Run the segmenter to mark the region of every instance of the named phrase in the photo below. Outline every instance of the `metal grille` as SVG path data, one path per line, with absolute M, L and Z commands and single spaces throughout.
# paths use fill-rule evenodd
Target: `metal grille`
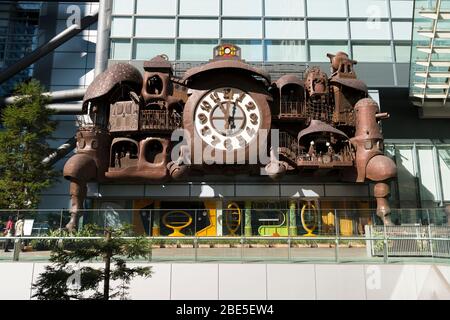
M 304 102 L 300 101 L 292 101 L 282 100 L 280 103 L 280 112 L 279 117 L 282 118 L 305 118 L 306 115 L 305 110 L 305 106 Z
M 181 118 L 174 116 L 169 116 L 168 112 L 164 110 L 142 110 L 141 112 L 140 123 L 141 129 L 146 130 L 173 130 L 179 128 L 181 125 Z
M 290 159 L 294 161 L 297 157 L 298 151 L 298 143 L 296 139 L 289 134 L 285 132 L 280 132 L 279 151 L 279 153 L 284 155 Z
M 371 247 L 372 255 L 381 257 L 384 253 L 384 238 L 386 235 L 387 241 L 387 252 L 388 256 L 411 256 L 434 257 L 450 257 L 450 245 L 449 241 L 450 233 L 450 226 L 437 226 L 408 225 L 404 226 L 371 226 L 370 237 L 380 237 L 380 240 L 375 240 L 371 241 Z

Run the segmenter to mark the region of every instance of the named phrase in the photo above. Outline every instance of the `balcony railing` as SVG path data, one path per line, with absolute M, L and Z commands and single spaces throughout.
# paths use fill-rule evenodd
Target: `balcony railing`
M 280 109 L 279 118 L 284 119 L 289 118 L 291 119 L 306 118 L 306 114 L 305 103 L 302 101 L 281 101 L 280 104 Z
M 140 113 L 140 128 L 143 130 L 174 130 L 181 127 L 181 115 L 175 114 L 169 115 L 169 112 L 165 110 L 142 110 Z

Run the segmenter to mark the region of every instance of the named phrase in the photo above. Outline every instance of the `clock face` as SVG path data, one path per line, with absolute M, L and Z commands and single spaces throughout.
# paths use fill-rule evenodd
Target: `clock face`
M 212 90 L 202 97 L 196 107 L 194 115 L 195 126 L 197 133 L 205 143 L 213 147 L 222 150 L 230 151 L 243 148 L 256 138 L 261 125 L 261 115 L 260 110 L 255 101 L 250 95 L 240 89 L 229 87 L 224 87 Z

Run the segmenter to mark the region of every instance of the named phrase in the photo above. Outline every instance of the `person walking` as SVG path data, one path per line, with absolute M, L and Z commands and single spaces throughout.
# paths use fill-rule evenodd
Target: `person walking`
M 6 237 L 12 237 L 13 235 L 14 224 L 13 217 L 11 216 L 9 216 L 4 230 L 4 234 L 2 234 Z M 4 252 L 10 252 L 9 250 L 10 242 L 11 244 L 11 239 L 7 239 L 5 245 L 5 246 Z
M 22 216 L 19 216 L 19 217 L 15 224 L 14 228 L 15 232 L 15 236 L 18 237 L 22 237 L 24 233 L 24 220 Z

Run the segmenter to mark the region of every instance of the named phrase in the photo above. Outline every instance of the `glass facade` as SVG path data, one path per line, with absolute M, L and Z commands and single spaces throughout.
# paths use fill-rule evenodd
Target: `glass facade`
M 396 162 L 398 169 L 398 190 L 391 200 L 398 202 L 398 206 L 404 208 L 430 208 L 440 206 L 445 203 L 450 203 L 450 144 L 438 143 L 416 142 L 418 143 L 409 142 L 405 143 L 386 143 L 387 152 Z
M 5 2 L 0 4 L 0 72 L 15 63 L 37 47 L 38 25 L 39 15 L 41 3 L 13 2 Z M 20 82 L 31 77 L 33 72 L 32 66 L 17 74 L 0 86 L 0 96 L 9 95 L 13 90 L 15 85 Z
M 338 50 L 346 51 L 355 59 L 365 62 L 408 63 L 412 28 L 413 0 L 218 0 L 137 0 L 127 1 L 115 0 L 112 21 L 112 42 L 110 58 L 114 60 L 149 59 L 157 52 L 167 54 L 172 61 L 204 61 L 210 58 L 213 47 L 219 43 L 229 42 L 241 45 L 244 59 L 254 62 L 326 62 L 326 53 Z
M 445 105 L 448 99 L 450 72 L 449 74 L 450 60 L 450 1 L 446 0 L 417 0 L 414 15 L 413 46 L 414 47 L 411 58 L 410 96 L 419 99 L 422 105 L 428 100 L 439 101 Z

